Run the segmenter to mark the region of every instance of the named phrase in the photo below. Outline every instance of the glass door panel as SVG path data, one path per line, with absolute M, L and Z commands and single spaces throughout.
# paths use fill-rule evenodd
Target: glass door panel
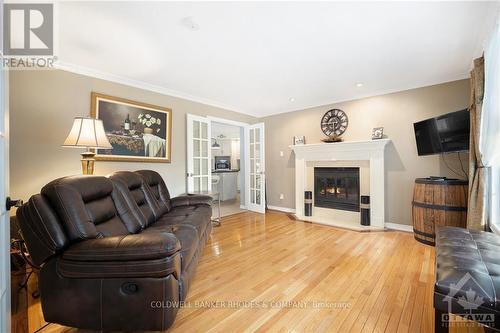
M 188 149 L 187 154 L 187 192 L 196 192 L 211 191 L 211 169 L 210 165 L 211 157 L 210 145 L 211 131 L 210 120 L 203 117 L 187 114 L 187 145 Z
M 262 123 L 249 126 L 249 132 L 248 139 L 249 137 L 248 150 L 249 164 L 248 181 L 249 187 L 248 192 L 249 202 L 248 209 L 254 211 L 264 213 L 265 211 L 265 166 L 264 162 L 265 158 L 264 151 L 264 124 Z

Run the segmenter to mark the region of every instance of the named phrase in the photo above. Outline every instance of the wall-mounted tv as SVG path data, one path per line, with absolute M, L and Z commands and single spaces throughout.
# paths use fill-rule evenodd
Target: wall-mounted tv
M 468 151 L 469 147 L 470 127 L 470 115 L 468 109 L 458 111 L 414 123 L 414 128 L 418 153 L 419 156 L 452 152 Z

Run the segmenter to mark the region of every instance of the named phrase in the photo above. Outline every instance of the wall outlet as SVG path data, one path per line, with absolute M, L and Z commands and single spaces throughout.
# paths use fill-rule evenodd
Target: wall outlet
M 281 193 L 280 196 L 280 200 L 283 200 L 284 198 L 284 194 Z

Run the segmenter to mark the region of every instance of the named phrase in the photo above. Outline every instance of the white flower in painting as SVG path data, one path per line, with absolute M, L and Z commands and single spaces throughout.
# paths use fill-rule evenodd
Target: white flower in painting
M 156 124 L 156 119 L 157 118 L 153 117 L 149 120 L 151 120 L 152 124 Z
M 157 119 L 157 124 L 160 125 L 161 123 L 161 119 Z
M 140 121 L 143 117 L 143 114 L 139 114 L 138 118 Z
M 160 131 L 159 127 L 156 131 L 158 134 Z
M 146 114 L 145 117 L 149 119 L 150 117 L 151 119 L 151 115 L 150 114 Z
M 147 120 L 149 121 L 146 121 L 145 125 L 148 127 L 150 127 L 152 125 L 151 121 Z

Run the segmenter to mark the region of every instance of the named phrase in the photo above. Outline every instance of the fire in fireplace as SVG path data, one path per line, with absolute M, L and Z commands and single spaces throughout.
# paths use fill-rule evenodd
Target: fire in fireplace
M 320 207 L 360 212 L 360 203 L 359 167 L 314 167 L 314 202 L 315 206 Z

